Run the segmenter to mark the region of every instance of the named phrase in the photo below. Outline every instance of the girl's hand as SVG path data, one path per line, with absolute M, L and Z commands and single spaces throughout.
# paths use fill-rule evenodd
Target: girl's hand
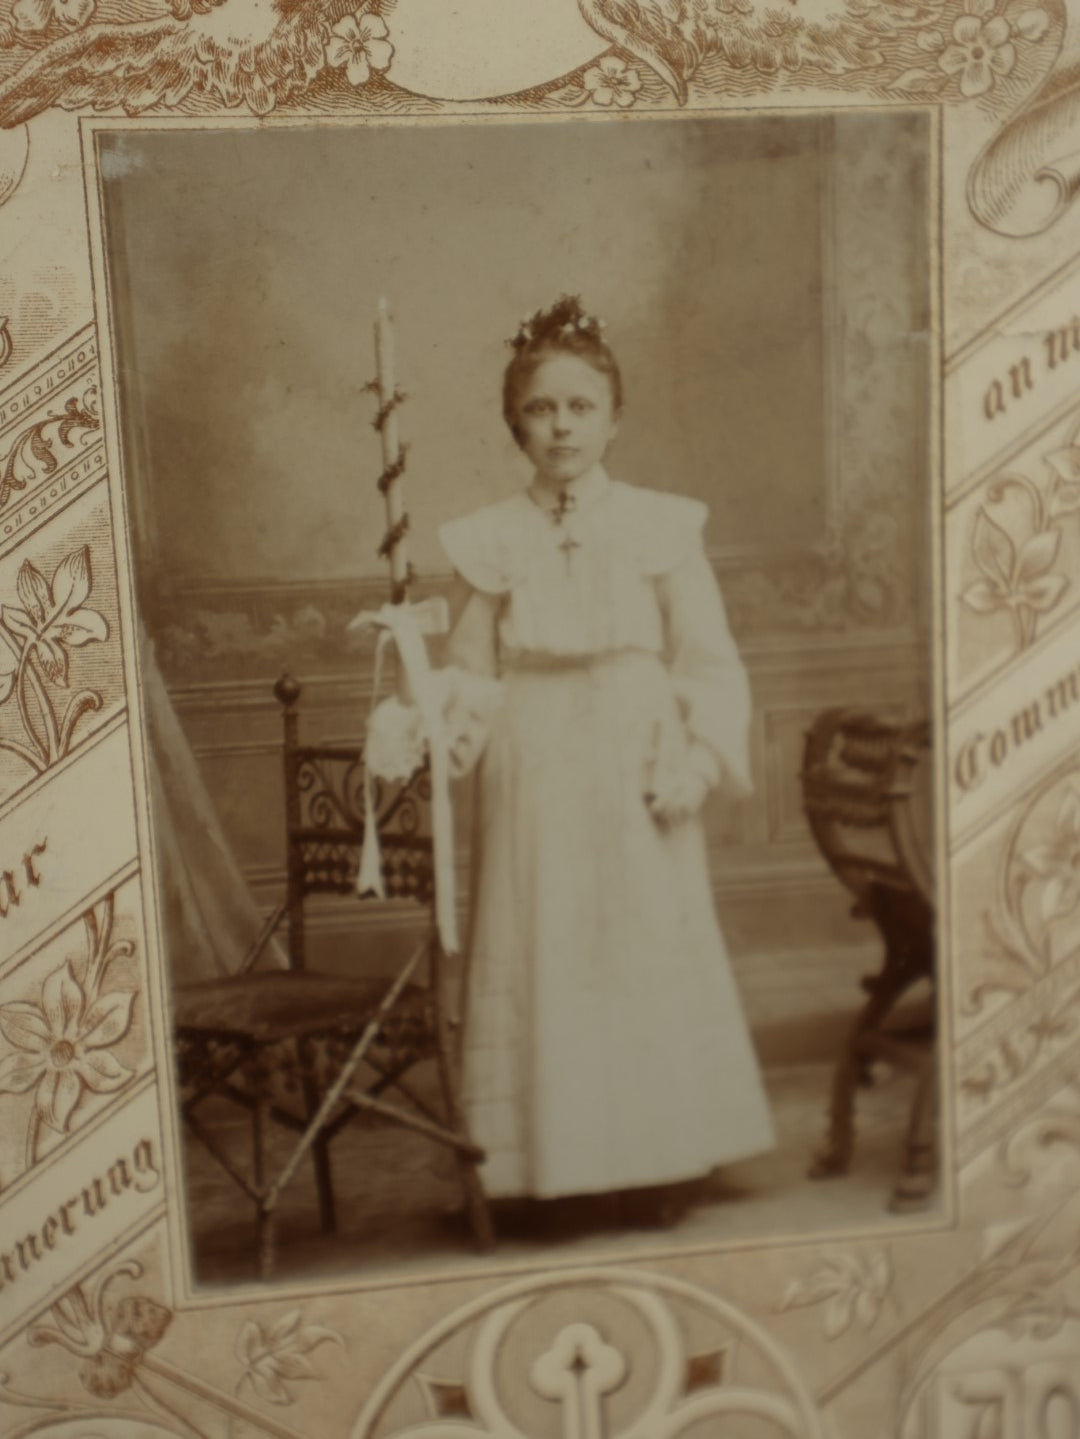
M 699 811 L 708 792 L 708 783 L 701 775 L 693 771 L 687 771 L 667 780 L 659 791 L 646 796 L 646 802 L 652 816 L 658 824 L 667 827 L 687 820 Z
M 646 803 L 656 823 L 665 828 L 682 823 L 697 813 L 720 776 L 720 767 L 715 754 L 705 745 L 696 740 L 690 746 L 683 763 L 662 767 L 653 775 L 653 789 L 646 797 Z
M 501 685 L 491 677 L 475 675 L 454 666 L 437 672 L 438 681 L 443 687 L 442 713 L 448 740 L 448 758 L 451 779 L 465 778 L 477 764 L 486 746 L 494 713 L 501 700 Z
M 718 777 L 718 767 L 715 757 L 705 746 L 695 743 L 691 747 L 685 763 L 655 776 L 655 789 L 644 797 L 654 821 L 665 827 L 680 823 L 697 814 Z
M 448 758 L 451 778 L 460 779 L 468 775 L 478 762 L 486 743 L 488 732 L 486 723 L 474 716 L 467 716 L 463 719 L 459 718 L 460 727 L 453 737 L 448 747 Z

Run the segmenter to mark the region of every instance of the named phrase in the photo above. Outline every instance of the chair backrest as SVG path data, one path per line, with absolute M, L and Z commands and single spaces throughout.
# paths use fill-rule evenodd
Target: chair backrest
M 872 888 L 907 891 L 933 908 L 932 845 L 930 838 L 930 726 L 924 721 L 906 724 L 892 723 L 862 711 L 832 709 L 820 714 L 807 734 L 801 776 L 805 815 L 821 852 L 839 879 L 862 900 Z
M 282 707 L 287 879 L 286 899 L 290 963 L 297 969 L 305 966 L 304 903 L 309 894 L 355 894 L 365 826 L 363 746 L 305 745 L 299 741 L 299 684 L 286 674 L 274 685 L 274 694 Z M 434 894 L 433 844 L 430 817 L 430 778 L 426 765 L 403 783 L 373 780 L 373 805 L 382 858 L 382 874 L 386 898 L 430 905 Z

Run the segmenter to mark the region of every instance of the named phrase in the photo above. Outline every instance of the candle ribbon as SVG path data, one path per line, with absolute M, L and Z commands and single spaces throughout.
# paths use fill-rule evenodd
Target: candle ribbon
M 447 739 L 442 710 L 442 691 L 431 670 L 423 635 L 446 631 L 446 602 L 438 596 L 416 605 L 385 604 L 377 611 L 362 611 L 348 625 L 350 633 L 377 630 L 374 677 L 371 706 L 373 710 L 380 690 L 384 656 L 390 642 L 396 645 L 409 689 L 420 715 L 428 747 L 432 795 L 431 806 L 435 885 L 435 921 L 442 949 L 450 955 L 460 950 L 455 897 L 454 843 Z M 385 897 L 381 852 L 376 819 L 372 778 L 366 763 L 364 769 L 364 833 L 357 883 L 357 894 Z

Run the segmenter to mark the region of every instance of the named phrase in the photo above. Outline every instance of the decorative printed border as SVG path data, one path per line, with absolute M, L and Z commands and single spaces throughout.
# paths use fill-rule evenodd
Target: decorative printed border
M 13 767 L 0 773 L 0 862 L 14 947 L 0 954 L 0 1106 L 11 1106 L 24 1159 L 0 1178 L 0 1289 L 13 1300 L 0 1337 L 0 1427 L 60 1439 L 107 1431 L 121 1439 L 410 1434 L 658 1436 L 731 1412 L 762 1414 L 790 1434 L 895 1432 L 902 1439 L 941 1439 L 958 1431 L 1035 1437 L 1080 1412 L 1072 1361 L 1080 1333 L 1075 1191 L 1080 1151 L 1080 1098 L 1075 1087 L 1077 780 L 1064 755 L 1074 747 L 1073 670 L 1063 663 L 1076 580 L 1072 542 L 1080 474 L 1075 431 L 1021 464 L 1009 455 L 1019 411 L 1065 426 L 1061 398 L 1032 367 L 1022 313 L 993 330 L 994 356 L 959 354 L 948 384 L 986 448 L 960 442 L 945 479 L 955 493 L 978 471 L 979 495 L 950 515 L 944 541 L 951 643 L 949 694 L 959 700 L 961 661 L 976 677 L 957 721 L 949 802 L 954 852 L 994 875 L 978 906 L 958 905 L 953 928 L 980 932 L 951 999 L 955 1073 L 947 1138 L 959 1159 L 959 1222 L 952 1229 L 649 1257 L 637 1267 L 527 1276 L 497 1290 L 475 1274 L 380 1291 L 335 1282 L 299 1299 L 270 1292 L 188 1295 L 161 1145 L 163 1101 L 144 1066 L 151 1014 L 161 1013 L 160 976 L 129 977 L 155 949 L 131 896 L 140 847 L 121 671 L 111 544 L 64 533 L 64 518 L 95 506 L 119 457 L 97 390 L 95 338 L 82 300 L 54 318 L 32 307 L 27 294 L 0 293 L 0 377 L 32 361 L 0 399 L 0 657 L 0 733 Z M 1049 262 L 1038 236 L 1072 233 L 1080 144 L 1080 24 L 1062 0 L 824 0 L 813 17 L 746 6 L 583 0 L 572 8 L 579 52 L 569 68 L 485 99 L 433 99 L 408 87 L 408 4 L 263 7 L 246 0 L 13 0 L 0 17 L 0 205 L 28 203 L 29 177 L 66 111 L 142 114 L 158 124 L 233 110 L 289 117 L 660 113 L 678 105 L 933 103 L 946 125 L 947 240 L 954 257 L 970 242 L 987 276 L 999 263 L 1008 281 L 1002 302 L 947 284 L 965 303 L 961 336 L 1028 291 Z M 735 602 L 802 618 L 827 590 L 819 628 L 841 630 L 889 615 L 890 519 L 872 508 L 849 530 L 781 574 L 734 579 Z M 202 625 L 230 655 L 278 653 L 281 630 L 256 624 L 214 627 Z M 95 835 L 64 840 L 66 819 L 98 804 L 115 839 L 88 858 Z M 1055 335 L 1072 348 L 1078 285 L 1066 275 Z M 284 618 L 288 638 L 337 621 L 300 611 Z M 65 901 L 49 901 L 50 861 L 64 855 Z M 985 768 L 986 784 L 965 785 L 967 761 Z M 1073 349 L 1051 352 L 1060 382 Z M 71 249 L 85 270 L 82 234 Z

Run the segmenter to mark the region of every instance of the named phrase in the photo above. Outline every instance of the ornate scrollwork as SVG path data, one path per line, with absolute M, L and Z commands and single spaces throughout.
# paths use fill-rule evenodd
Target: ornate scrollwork
M 364 827 L 364 765 L 361 751 L 304 748 L 298 751 L 296 785 L 301 798 L 300 827 L 306 830 L 327 831 L 339 829 L 353 832 L 358 840 L 362 840 Z M 372 782 L 372 795 L 376 821 L 381 835 L 415 836 L 428 826 L 431 792 L 430 775 L 426 765 L 402 784 L 375 777 Z
M 306 829 L 321 830 L 363 828 L 363 763 L 359 753 L 344 761 L 337 753 L 301 752 L 296 769 L 296 786 L 301 802 L 300 824 Z
M 300 804 L 298 821 L 291 830 L 291 840 L 305 891 L 348 893 L 355 885 L 365 830 L 364 764 L 361 751 L 324 747 L 303 747 L 296 751 L 296 788 Z M 428 903 L 433 895 L 433 855 L 430 818 L 431 782 L 426 765 L 404 782 L 372 779 L 371 794 L 375 823 L 379 833 L 387 898 Z

